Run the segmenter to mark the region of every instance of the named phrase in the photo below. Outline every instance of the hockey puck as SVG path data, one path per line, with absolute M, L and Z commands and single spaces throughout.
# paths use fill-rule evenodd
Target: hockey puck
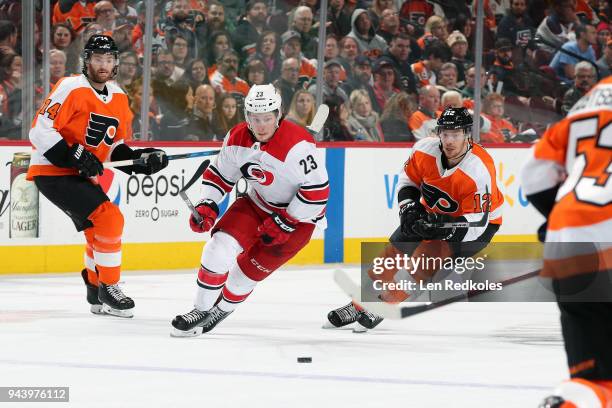
M 297 360 L 298 363 L 311 363 L 312 361 L 312 357 L 298 357 Z

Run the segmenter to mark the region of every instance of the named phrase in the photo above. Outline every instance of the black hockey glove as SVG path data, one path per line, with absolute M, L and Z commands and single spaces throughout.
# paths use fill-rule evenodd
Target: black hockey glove
M 146 148 L 142 149 L 137 149 L 133 151 L 133 159 L 145 158 L 145 164 L 133 164 L 133 171 L 137 174 L 151 175 L 156 173 L 168 166 L 168 158 L 164 150 L 152 148 Z
M 468 230 L 465 228 L 458 228 L 454 227 L 450 228 L 444 228 L 434 224 L 439 224 L 453 222 L 463 222 L 468 221 L 463 217 L 453 217 L 445 214 L 429 213 L 425 217 L 415 221 L 412 227 L 412 232 L 420 236 L 425 240 L 437 240 L 452 241 L 458 238 L 462 238 Z
M 77 143 L 71 146 L 68 152 L 68 161 L 72 167 L 76 168 L 82 176 L 88 177 L 92 177 L 103 174 L 104 168 L 99 159 L 92 153 L 87 150 L 84 146 Z
M 425 209 L 420 202 L 410 199 L 408 199 L 400 203 L 399 217 L 400 215 L 400 226 L 401 230 L 404 234 L 411 235 L 413 234 L 412 227 L 415 221 L 422 218 L 426 216 L 426 212 Z

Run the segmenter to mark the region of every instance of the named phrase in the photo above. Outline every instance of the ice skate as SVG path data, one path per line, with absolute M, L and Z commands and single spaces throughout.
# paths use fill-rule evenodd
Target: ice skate
M 357 323 L 353 329 L 353 333 L 362 333 L 374 328 L 385 319 L 382 317 L 364 310 L 358 313 Z
M 135 305 L 133 300 L 124 294 L 118 284 L 108 285 L 100 282 L 98 289 L 98 298 L 102 305 L 102 312 L 108 314 L 119 317 L 128 318 L 133 317 L 133 309 Z
M 102 311 L 102 304 L 98 298 L 98 286 L 94 285 L 88 281 L 88 273 L 86 269 L 82 269 L 81 275 L 83 279 L 87 289 L 87 301 L 90 305 L 90 309 L 91 313 L 96 314 L 104 314 Z
M 176 316 L 171 322 L 173 329 L 171 332 L 171 336 L 176 337 L 194 337 L 202 334 L 202 329 L 201 327 L 208 313 L 201 311 L 195 308 L 193 310 L 185 314 Z
M 359 312 L 354 306 L 353 302 L 351 302 L 344 306 L 334 310 L 330 311 L 327 316 L 327 320 L 322 327 L 325 329 L 329 329 L 340 328 L 356 322 L 359 316 Z

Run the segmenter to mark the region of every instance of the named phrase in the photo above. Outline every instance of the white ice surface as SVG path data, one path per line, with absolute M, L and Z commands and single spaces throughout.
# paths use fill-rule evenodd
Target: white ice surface
M 567 373 L 558 320 L 558 312 L 555 303 L 458 303 L 400 321 L 384 321 L 378 328 L 365 334 L 354 334 L 350 329 L 324 330 L 320 328 L 328 311 L 348 301 L 332 280 L 332 267 L 320 268 L 285 268 L 258 285 L 251 297 L 211 333 L 197 338 L 179 339 L 168 336 L 173 316 L 191 310 L 195 287 L 195 271 L 168 271 L 123 274 L 124 291 L 137 302 L 133 320 L 91 315 L 85 300 L 85 289 L 79 274 L 7 276 L 0 277 L 0 386 L 70 386 L 70 403 L 53 403 L 51 407 L 251 407 L 353 407 L 535 407 Z M 0 407 L 44 407 L 50 404 L 32 403 L 0 403 Z M 313 357 L 310 364 L 296 363 L 299 356 Z

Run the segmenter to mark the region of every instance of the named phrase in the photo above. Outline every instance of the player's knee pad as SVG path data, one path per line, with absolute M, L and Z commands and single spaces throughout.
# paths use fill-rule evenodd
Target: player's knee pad
M 258 282 L 254 280 L 245 275 L 237 263 L 231 269 L 226 282 L 225 287 L 232 293 L 238 295 L 244 295 L 250 293 Z
M 107 237 L 119 237 L 122 235 L 124 224 L 124 218 L 118 206 L 117 206 L 109 201 L 105 201 L 90 214 L 89 218 L 93 224 L 96 235 L 99 235 Z
M 239 243 L 230 235 L 222 231 L 218 231 L 213 236 L 209 242 L 205 246 L 202 253 L 201 261 L 201 265 L 211 272 L 223 274 L 227 272 L 235 262 L 237 257 L 243 250 Z

